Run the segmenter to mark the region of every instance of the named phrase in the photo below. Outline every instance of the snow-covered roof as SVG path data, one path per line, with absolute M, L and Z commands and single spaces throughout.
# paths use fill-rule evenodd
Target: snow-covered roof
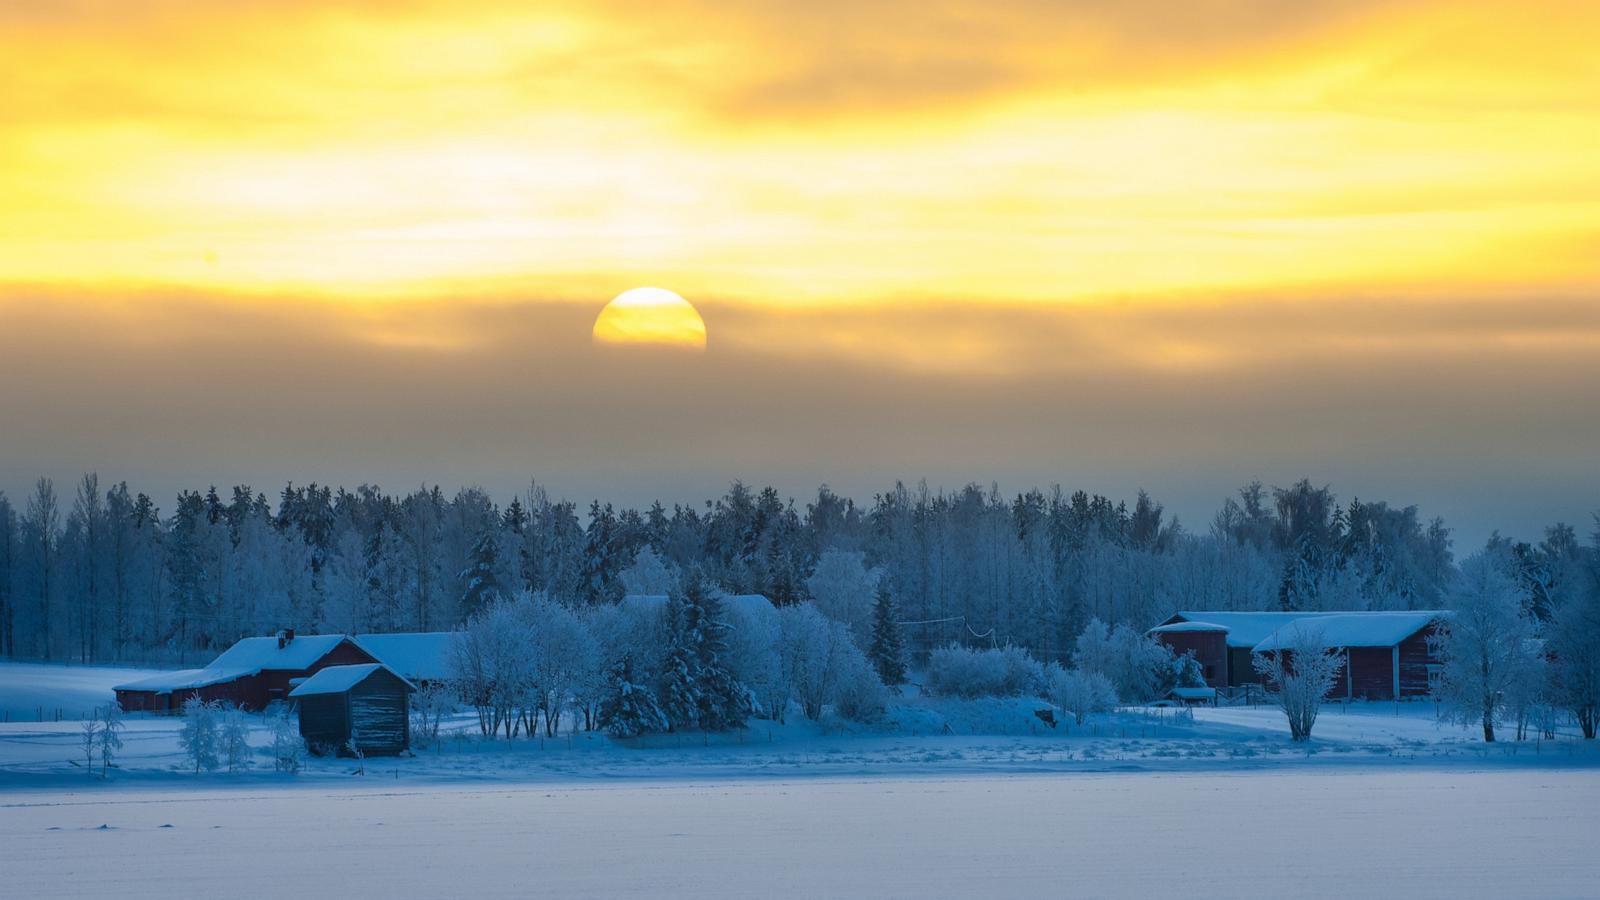
M 289 697 L 296 698 L 314 695 L 343 693 L 355 687 L 371 675 L 381 669 L 388 669 L 384 665 L 374 663 L 326 667 L 320 670 L 290 692 Z M 416 686 L 401 676 L 401 681 L 414 691 Z
M 1302 612 L 1240 612 L 1218 611 L 1178 611 L 1166 624 L 1173 624 L 1174 620 L 1205 623 L 1222 626 L 1228 630 L 1227 645 L 1234 648 L 1252 648 L 1281 627 L 1295 620 L 1323 614 Z
M 188 669 L 167 672 L 126 683 L 115 685 L 112 690 L 121 691 L 150 691 L 162 693 L 177 689 L 201 687 L 232 679 L 224 673 L 214 672 L 207 669 Z
M 1281 649 L 1292 644 L 1301 629 L 1317 634 L 1322 645 L 1328 647 L 1390 647 L 1415 634 L 1447 613 L 1440 611 L 1430 611 L 1336 613 L 1304 618 L 1287 624 L 1262 640 L 1253 648 L 1255 652 L 1268 652 Z
M 1229 629 L 1225 626 L 1210 622 L 1186 621 L 1158 626 L 1149 630 L 1146 634 L 1208 632 L 1225 632 Z
M 1183 699 L 1213 699 L 1217 693 L 1216 688 L 1206 687 L 1175 687 L 1168 694 Z
M 406 679 L 414 681 L 440 681 L 451 677 L 451 649 L 455 632 L 426 632 L 418 633 L 366 634 L 354 636 L 353 641 L 366 652 Z
M 277 637 L 253 637 L 241 639 L 209 664 L 206 669 L 234 671 L 243 674 L 254 674 L 264 670 L 303 670 L 312 666 L 347 638 L 341 634 L 326 635 L 301 635 L 287 641 L 280 649 Z
M 166 692 L 204 687 L 258 674 L 265 670 L 303 670 L 312 666 L 346 639 L 344 635 L 309 635 L 293 638 L 280 649 L 277 636 L 242 638 L 203 668 L 175 671 L 115 686 L 113 690 Z

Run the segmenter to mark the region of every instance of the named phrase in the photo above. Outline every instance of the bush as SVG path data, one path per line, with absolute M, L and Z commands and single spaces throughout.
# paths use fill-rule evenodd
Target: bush
M 1010 645 L 1003 648 L 979 650 L 951 644 L 935 650 L 930 654 L 927 677 L 927 687 L 932 693 L 968 698 L 988 696 L 1013 696 L 1042 693 L 1045 684 L 1045 668 L 1021 648 Z
M 1073 715 L 1076 724 L 1083 725 L 1092 713 L 1107 711 L 1115 707 L 1118 699 L 1114 685 L 1102 674 L 1078 669 L 1066 670 L 1055 667 L 1050 673 L 1048 691 L 1050 701 Z

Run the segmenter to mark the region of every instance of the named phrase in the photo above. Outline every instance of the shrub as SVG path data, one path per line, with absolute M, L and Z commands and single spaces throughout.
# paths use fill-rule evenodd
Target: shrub
M 996 649 L 974 649 L 952 644 L 934 650 L 930 655 L 927 678 L 928 687 L 931 692 L 943 695 L 970 698 L 986 696 L 1012 696 L 1041 693 L 1044 687 L 1045 668 L 1021 648 L 1011 645 Z

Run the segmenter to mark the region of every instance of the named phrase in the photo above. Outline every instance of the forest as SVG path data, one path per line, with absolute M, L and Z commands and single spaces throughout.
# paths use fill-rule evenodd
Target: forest
M 1059 487 L 1007 496 L 974 483 L 952 493 L 898 483 L 863 506 L 824 487 L 803 504 L 738 482 L 704 505 L 625 509 L 553 499 L 538 483 L 503 505 L 475 487 L 446 496 L 437 486 L 398 496 L 373 487 L 285 486 L 275 501 L 246 486 L 179 493 L 169 510 L 121 482 L 106 488 L 90 473 L 65 492 L 44 478 L 25 499 L 0 498 L 0 653 L 14 659 L 201 663 L 240 637 L 292 626 L 305 633 L 455 630 L 497 597 L 526 593 L 575 609 L 617 603 L 627 594 L 664 594 L 692 566 L 709 585 L 732 594 L 764 594 L 780 607 L 811 599 L 820 611 L 865 637 L 879 592 L 893 602 L 913 660 L 947 644 L 1021 647 L 1037 659 L 1069 663 L 1075 641 L 1091 620 L 1146 629 L 1177 609 L 1428 609 L 1441 607 L 1457 571 L 1449 528 L 1412 507 L 1338 497 L 1308 480 L 1277 489 L 1251 483 L 1226 500 L 1204 529 L 1186 529 L 1143 491 L 1130 504 Z M 1509 561 L 1536 618 L 1545 618 L 1597 552 L 1569 526 L 1557 524 L 1535 544 L 1494 537 L 1489 548 Z

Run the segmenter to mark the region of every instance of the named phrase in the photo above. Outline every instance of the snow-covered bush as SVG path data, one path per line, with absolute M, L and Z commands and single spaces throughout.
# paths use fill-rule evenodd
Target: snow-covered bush
M 1076 640 L 1074 657 L 1077 668 L 1102 674 L 1113 683 L 1120 699 L 1126 702 L 1140 703 L 1162 696 L 1174 685 L 1173 653 L 1169 648 L 1155 639 L 1139 632 L 1122 623 L 1112 629 L 1098 619 L 1092 619 Z
M 1294 741 L 1308 741 L 1324 698 L 1334 685 L 1343 665 L 1343 654 L 1336 648 L 1326 647 L 1317 628 L 1296 624 L 1288 626 L 1292 631 L 1275 652 L 1254 654 L 1252 659 L 1254 668 L 1268 688 L 1275 691 L 1275 700 L 1285 714 Z
M 1190 688 L 1203 688 L 1207 686 L 1204 677 L 1204 673 L 1193 652 L 1189 651 L 1180 656 L 1175 656 L 1172 661 L 1173 681 L 1173 687 Z
M 884 702 L 883 687 L 847 625 L 829 618 L 809 601 L 779 608 L 772 656 L 775 661 L 768 680 L 757 687 L 758 696 L 778 710 L 785 708 L 791 699 L 797 701 L 807 719 L 818 720 L 829 706 L 840 716 L 853 719 L 868 719 L 881 712 Z
M 1044 687 L 1045 668 L 1022 648 L 1011 645 L 1001 648 L 977 649 L 951 644 L 934 650 L 930 655 L 927 674 L 927 686 L 932 693 L 970 698 L 984 696 L 1012 696 L 1041 693 Z
M 218 751 L 219 727 L 218 722 L 220 708 L 217 703 L 204 701 L 197 696 L 191 695 L 183 704 L 184 722 L 179 733 L 179 740 L 186 760 L 193 765 L 197 775 L 200 771 L 213 771 L 219 766 Z
M 1091 714 L 1115 708 L 1118 698 L 1113 684 L 1103 674 L 1076 669 L 1063 669 L 1052 666 L 1047 677 L 1047 694 L 1050 701 L 1072 715 L 1077 725 L 1083 725 Z

